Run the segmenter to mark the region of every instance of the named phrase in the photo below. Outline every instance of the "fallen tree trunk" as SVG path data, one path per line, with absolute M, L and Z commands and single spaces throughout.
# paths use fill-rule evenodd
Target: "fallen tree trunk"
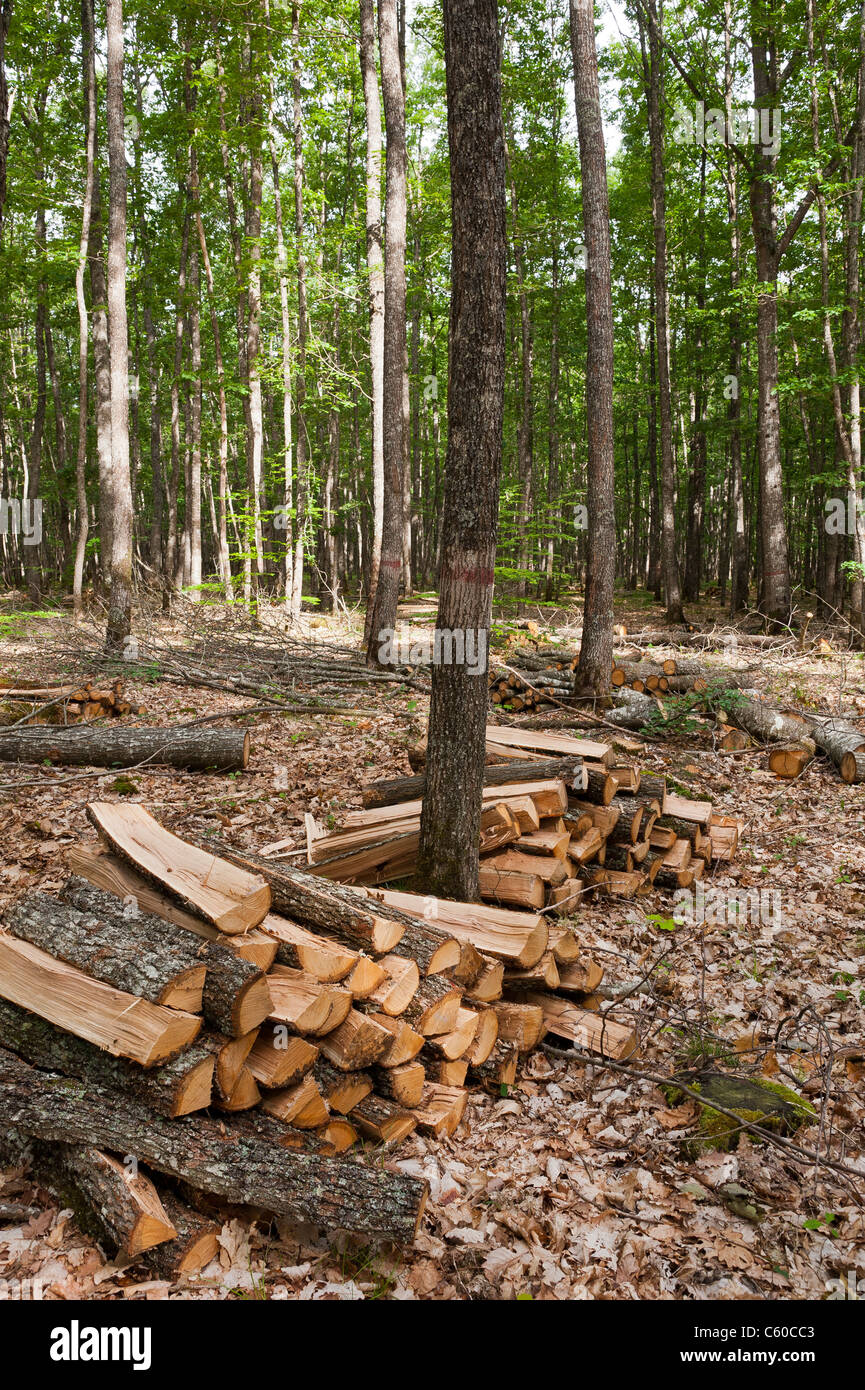
M 34 1070 L 11 1053 L 0 1051 L 0 1123 L 50 1141 L 93 1143 L 136 1156 L 139 1161 L 232 1202 L 256 1205 L 296 1222 L 305 1222 L 397 1242 L 411 1242 L 417 1233 L 428 1190 L 426 1182 L 358 1162 L 289 1151 L 278 1141 L 279 1127 L 263 1126 L 261 1119 L 235 1128 L 232 1122 L 190 1117 L 168 1120 L 152 1114 L 121 1093 L 101 1087 L 88 1088 L 65 1077 Z
M 861 779 L 858 775 L 856 759 L 858 755 L 865 754 L 865 736 L 845 721 L 830 717 L 808 716 L 814 742 L 823 751 L 827 753 L 838 768 L 844 781 L 850 783 Z
M 497 786 L 512 783 L 555 779 L 564 781 L 569 789 L 578 792 L 584 788 L 585 780 L 582 774 L 583 760 L 580 756 L 532 761 L 518 761 L 486 766 L 484 770 L 484 786 Z M 363 806 L 368 809 L 387 806 L 424 797 L 426 783 L 425 774 L 389 779 L 383 779 L 367 785 L 362 790 Z
M 43 1018 L 0 998 L 0 1044 L 14 1051 L 35 1067 L 64 1073 L 92 1085 L 120 1088 L 136 1101 L 162 1115 L 172 1118 L 206 1108 L 210 1104 L 214 1074 L 215 1054 L 208 1042 L 196 1042 L 171 1061 L 146 1070 L 132 1062 L 105 1052 L 93 1044 L 62 1030 Z
M 185 728 L 142 728 L 124 729 L 88 726 L 67 728 L 39 725 L 0 730 L 0 761 L 22 763 L 54 763 L 71 766 L 133 767 L 143 763 L 172 766 L 180 769 L 229 771 L 247 769 L 250 752 L 250 733 L 243 729 Z

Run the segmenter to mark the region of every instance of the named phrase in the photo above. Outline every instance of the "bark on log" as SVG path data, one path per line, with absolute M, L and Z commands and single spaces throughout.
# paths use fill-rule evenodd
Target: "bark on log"
M 89 932 L 91 920 L 99 925 L 92 930 L 92 950 L 107 954 L 112 962 L 131 956 L 138 960 L 148 960 L 160 949 L 168 959 L 195 965 L 206 972 L 200 1008 L 211 1027 L 230 1036 L 242 1036 L 260 1024 L 269 1015 L 271 1002 L 264 973 L 254 965 L 219 943 L 200 940 L 190 933 L 132 905 L 129 911 L 111 894 L 94 887 L 84 879 L 73 877 L 65 884 L 61 895 L 64 901 L 88 916 L 84 926 Z M 41 941 L 34 942 L 91 974 L 103 968 L 102 953 L 91 969 L 71 951 L 79 949 L 78 942 L 66 938 L 53 946 Z M 98 977 L 117 983 L 106 974 Z M 141 991 L 117 984 L 137 994 Z M 59 955 L 64 948 L 71 954 Z
M 196 1012 L 200 1011 L 205 969 L 197 957 L 191 936 L 177 942 L 161 939 L 161 924 L 154 918 L 124 920 L 120 903 L 117 914 L 104 912 L 89 898 L 100 899 L 105 895 L 83 883 L 77 895 L 73 880 L 68 898 L 59 899 L 37 891 L 21 898 L 3 920 L 9 932 L 96 979 L 156 1004 L 166 1004 Z
M 36 1071 L 13 1054 L 0 1050 L 0 1123 L 50 1141 L 94 1143 L 137 1156 L 139 1161 L 233 1202 L 253 1204 L 293 1220 L 399 1242 L 412 1242 L 417 1232 L 429 1188 L 425 1182 L 357 1162 L 289 1152 L 278 1141 L 259 1132 L 260 1127 L 194 1117 L 167 1120 L 150 1113 L 122 1094 L 102 1087 L 90 1088 L 61 1076 Z
M 153 1247 L 144 1254 L 144 1261 L 155 1273 L 165 1279 L 173 1280 L 188 1274 L 198 1272 L 218 1255 L 220 1226 L 213 1221 L 191 1209 L 167 1189 L 159 1189 L 159 1196 L 163 1207 L 177 1233 L 175 1238 Z
M 249 763 L 250 737 L 249 731 L 206 727 L 153 729 L 147 728 L 59 727 L 31 725 L 16 729 L 0 729 L 0 761 L 31 763 L 51 762 L 69 766 L 133 767 L 143 763 L 195 770 L 245 770 Z
M 555 779 L 564 780 L 569 790 L 579 792 L 585 784 L 582 775 L 583 760 L 580 756 L 533 761 L 506 762 L 502 764 L 486 766 L 484 772 L 484 786 L 505 785 L 511 783 Z M 426 778 L 423 774 L 376 781 L 364 787 L 362 793 L 364 808 L 376 808 L 424 797 Z
M 813 716 L 807 716 L 811 725 L 813 739 L 817 746 L 829 755 L 835 765 L 843 772 L 844 758 L 849 754 L 854 756 L 865 752 L 865 735 L 843 720 Z M 845 781 L 851 780 L 848 776 Z
M 120 1088 L 134 1100 L 161 1115 L 174 1117 L 205 1108 L 210 1104 L 215 1060 L 213 1051 L 207 1042 L 196 1042 L 171 1061 L 146 1070 L 134 1063 L 112 1055 L 16 1005 L 0 998 L 0 1043 L 17 1053 L 33 1066 L 63 1073 L 94 1085 Z

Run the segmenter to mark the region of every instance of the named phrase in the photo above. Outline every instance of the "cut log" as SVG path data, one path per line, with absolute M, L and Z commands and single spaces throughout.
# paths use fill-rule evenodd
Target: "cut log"
M 543 879 L 535 873 L 501 871 L 482 862 L 479 872 L 479 892 L 482 899 L 523 908 L 543 908 L 545 901 L 545 891 Z
M 585 815 L 590 815 L 592 824 L 605 839 L 611 833 L 621 817 L 623 808 L 619 805 L 613 804 L 602 806 L 579 800 L 570 801 L 569 809 L 564 818 L 572 839 L 585 833 L 586 826 L 580 822 Z
M 583 878 L 576 878 L 563 885 L 550 891 L 548 911 L 552 910 L 558 915 L 569 916 L 579 911 L 583 905 L 592 895 L 592 891 Z
M 784 744 L 770 750 L 768 760 L 769 769 L 781 778 L 791 780 L 799 777 L 806 767 L 813 759 L 816 753 L 816 746 L 813 740 L 802 739 L 792 744 Z
M 311 1069 L 319 1054 L 319 1049 L 307 1039 L 292 1035 L 284 1024 L 266 1024 L 261 1028 L 248 1056 L 247 1066 L 259 1085 L 272 1089 L 287 1087 L 298 1083 Z
M 549 855 L 562 860 L 566 857 L 567 849 L 570 839 L 570 832 L 566 828 L 561 830 L 540 830 L 523 835 L 517 840 L 514 848 L 525 855 L 545 856 Z
M 468 1063 L 474 1066 L 480 1065 L 490 1057 L 497 1043 L 499 1027 L 498 1017 L 494 1009 L 490 1008 L 477 1010 L 478 1024 L 472 1041 L 463 1056 Z M 444 1083 L 447 1084 L 462 1084 L 462 1080 L 458 1083 Z
M 540 1008 L 547 1029 L 557 1036 L 565 1038 L 583 1048 L 620 1061 L 626 1060 L 636 1052 L 637 1042 L 633 1029 L 607 1016 L 591 1013 L 570 1002 L 552 995 L 530 995 L 530 1000 Z
M 481 862 L 483 868 L 496 870 L 500 872 L 513 872 L 539 876 L 547 885 L 558 886 L 574 874 L 564 862 L 550 855 L 545 856 L 523 854 L 515 850 L 503 850 L 484 856 Z
M 270 1015 L 271 1022 L 283 1023 L 297 1033 L 322 1036 L 333 1031 L 345 1020 L 352 1007 L 352 996 L 348 990 L 323 984 L 314 977 L 288 967 L 274 966 L 268 977 L 273 1004 Z
M 795 711 L 782 711 L 763 701 L 738 694 L 731 700 L 727 712 L 731 721 L 761 743 L 778 742 L 794 742 L 799 738 L 813 736 L 811 722 L 808 717 Z
M 450 1136 L 454 1133 L 463 1119 L 468 1095 L 467 1091 L 460 1087 L 449 1087 L 429 1082 L 425 1089 L 421 1104 L 411 1112 L 419 1130 L 423 1133 Z
M 276 943 L 275 958 L 279 964 L 304 971 L 325 983 L 335 983 L 341 981 L 353 971 L 361 957 L 357 951 L 352 950 L 333 939 L 315 933 L 283 916 L 269 912 L 262 922 L 260 930 L 273 937 Z
M 234 1203 L 255 1205 L 295 1222 L 306 1222 L 397 1242 L 412 1242 L 417 1231 L 428 1191 L 426 1182 L 352 1160 L 325 1159 L 302 1153 L 288 1154 L 276 1136 L 279 1127 L 256 1126 L 255 1130 L 204 1117 L 188 1116 L 170 1120 L 156 1116 L 120 1093 L 100 1087 L 91 1088 L 52 1073 L 38 1072 L 9 1052 L 0 1056 L 0 1128 L 16 1127 L 24 1132 L 49 1141 L 85 1142 L 138 1156 L 139 1161 Z
M 417 1057 L 424 1045 L 424 1038 L 400 1018 L 392 1018 L 383 1014 L 370 1015 L 370 1020 L 389 1036 L 377 1059 L 377 1065 L 386 1068 L 392 1068 L 406 1064 Z
M 519 1052 L 528 1052 L 538 1045 L 545 1032 L 543 1009 L 529 1002 L 520 1002 L 502 1001 L 492 1005 L 498 1020 L 498 1036 L 502 1042 L 513 1043 Z
M 618 789 L 618 783 L 615 777 L 600 765 L 588 764 L 586 767 L 588 779 L 586 788 L 583 794 L 583 798 L 590 803 L 608 807 Z
M 443 1059 L 431 1060 L 429 1066 L 429 1073 L 426 1079 L 430 1082 L 445 1086 L 464 1087 L 469 1065 L 468 1060 L 464 1057 L 450 1061 Z M 421 1087 L 418 1096 L 413 1102 L 413 1106 L 420 1106 L 423 1093 L 423 1087 Z
M 422 918 L 426 912 L 448 932 L 460 940 L 467 940 L 485 955 L 524 966 L 532 965 L 543 953 L 547 946 L 548 930 L 544 918 L 535 913 L 516 912 L 477 904 L 467 904 L 393 890 L 376 890 L 374 896 L 388 906 Z
M 853 751 L 848 751 L 843 754 L 840 765 L 840 772 L 843 781 L 848 784 L 855 784 L 865 781 L 865 754 Z
M 501 997 L 504 974 L 504 961 L 496 960 L 488 956 L 484 956 L 482 970 L 475 983 L 471 988 L 465 990 L 466 996 L 473 1001 L 481 1003 L 489 1003 Z
M 204 942 L 151 914 L 141 911 L 134 902 L 122 906 L 115 896 L 74 877 L 63 886 L 62 899 L 87 917 L 75 932 L 65 926 L 62 944 L 53 949 L 48 943 L 27 937 L 57 956 L 65 946 L 63 958 L 99 978 L 144 997 L 150 997 L 140 988 L 132 988 L 138 972 L 155 969 L 154 961 L 159 956 L 207 972 L 197 1002 L 165 997 L 158 1001 L 195 1012 L 200 1009 L 210 1026 L 232 1036 L 241 1036 L 259 1025 L 269 1015 L 271 1002 L 266 976 L 255 966 L 218 942 Z M 128 963 L 132 967 L 126 984 L 121 983 L 120 965 Z M 85 961 L 92 958 L 93 966 L 88 970 Z M 35 895 L 26 900 L 32 904 Z
M 271 904 L 271 890 L 263 879 L 181 840 L 166 830 L 141 805 L 134 803 L 91 803 L 87 808 L 88 817 L 119 856 L 132 864 L 137 871 L 179 900 L 183 905 L 226 934 L 240 933 L 258 925 L 267 914 Z
M 489 765 L 484 768 L 484 786 L 491 787 L 516 783 L 552 779 L 564 781 L 569 789 L 578 790 L 584 785 L 581 756 Z M 425 774 L 414 776 L 380 780 L 362 787 L 363 808 L 372 809 L 422 799 L 425 793 Z
M 589 958 L 583 958 L 578 962 L 574 963 L 560 970 L 558 989 L 567 992 L 592 993 L 602 982 L 604 975 L 603 967 Z
M 37 891 L 21 898 L 5 918 L 5 928 L 18 939 L 25 941 L 91 977 L 140 998 L 191 1012 L 200 1012 L 206 968 L 197 959 L 194 939 L 179 933 L 180 941 L 160 940 L 161 923 L 153 918 L 130 917 L 124 921 L 122 911 L 98 914 L 95 910 L 107 895 L 78 880 L 80 891 L 76 895 L 74 879 L 68 887 L 69 898 L 65 901 Z M 120 904 L 109 896 L 109 907 Z
M 394 1067 L 373 1066 L 372 1073 L 377 1093 L 406 1109 L 410 1109 L 420 1103 L 426 1078 L 425 1064 L 421 1061 L 410 1061 Z
M 425 1037 L 450 1031 L 454 1027 L 461 1002 L 461 990 L 440 975 L 421 979 L 417 990 L 401 1016 L 412 1028 Z
M 469 1009 L 459 1008 L 453 1028 L 446 1033 L 428 1037 L 426 1046 L 430 1054 L 449 1060 L 456 1060 L 467 1052 L 477 1032 L 479 1021 L 479 1015 Z
M 507 1043 L 500 1038 L 487 1061 L 470 1068 L 470 1077 L 472 1081 L 497 1094 L 507 1094 L 507 1090 L 516 1080 L 518 1061 L 518 1050 L 512 1043 Z
M 278 943 L 258 927 L 240 936 L 226 936 L 209 923 L 190 914 L 120 859 L 95 843 L 92 847 L 76 846 L 67 850 L 66 861 L 72 873 L 115 895 L 126 905 L 136 903 L 139 909 L 179 926 L 204 940 L 218 942 L 226 949 L 264 971 L 268 970 L 276 957 Z
M 844 760 L 848 758 L 847 767 L 849 772 L 851 765 L 855 768 L 855 758 L 860 754 L 865 754 L 865 735 L 845 721 L 829 717 L 809 716 L 813 740 L 820 749 L 828 754 L 843 776 Z M 852 756 L 853 763 L 849 762 Z
M 538 988 L 557 989 L 559 982 L 559 968 L 552 952 L 547 952 L 535 965 L 527 969 L 506 969 L 504 980 L 506 986 L 532 986 Z
M 415 962 L 393 954 L 381 958 L 378 963 L 382 968 L 383 979 L 376 989 L 370 992 L 369 997 L 371 1003 L 377 1006 L 377 1010 L 393 1016 L 402 1014 L 416 993 L 420 980 L 419 970 Z
M 261 1109 L 276 1119 L 300 1129 L 315 1129 L 327 1122 L 329 1111 L 314 1077 L 310 1071 L 299 1083 L 284 1089 L 267 1091 L 261 1102 Z
M 358 1104 L 351 1113 L 351 1118 L 366 1137 L 378 1143 L 398 1143 L 416 1128 L 417 1122 L 413 1114 L 397 1105 L 391 1100 L 371 1094 Z
M 147 1067 L 169 1059 L 194 1040 L 201 1028 L 201 1019 L 188 1013 L 148 1002 L 87 976 L 26 942 L 0 932 L 0 996 L 115 1055 L 125 1057 Z
M 522 727 L 496 726 L 486 726 L 486 741 L 517 749 L 524 749 L 553 755 L 577 757 L 591 761 L 604 762 L 615 756 L 612 748 L 604 743 L 577 738 L 564 734 L 546 733 Z
M 549 948 L 559 965 L 566 965 L 577 960 L 581 954 L 579 943 L 573 931 L 565 925 L 551 924 L 549 928 Z
M 605 842 L 599 830 L 593 827 L 580 838 L 571 840 L 567 851 L 569 859 L 580 866 L 595 859 Z
M 321 1096 L 329 1109 L 345 1116 L 373 1090 L 373 1083 L 370 1074 L 366 1072 L 344 1072 L 334 1067 L 326 1058 L 319 1057 L 312 1074 Z M 389 1075 L 386 1069 L 380 1069 L 382 1075 Z
M 217 1108 L 228 1113 L 233 1113 L 249 1110 L 257 1106 L 261 1100 L 261 1094 L 254 1078 L 248 1068 L 244 1065 L 233 1088 L 227 1098 L 215 1098 L 214 1103 Z
M 257 1029 L 234 1039 L 211 1034 L 205 1036 L 205 1043 L 213 1049 L 216 1060 L 214 1097 L 217 1101 L 228 1102 L 236 1090 L 246 1067 L 247 1060 L 258 1037 Z M 247 1078 L 244 1084 L 243 1092 L 248 1096 L 252 1089 Z
M 38 725 L 30 725 L 16 729 L 0 729 L 0 762 L 53 763 L 69 766 L 108 767 L 130 767 L 142 764 L 171 766 L 182 769 L 217 771 L 246 770 L 249 761 L 250 733 L 241 729 L 216 729 L 211 727 L 135 728 L 80 727 L 68 728 Z M 100 714 L 102 702 L 92 702 Z
M 177 1233 L 176 1237 L 151 1249 L 145 1256 L 146 1263 L 158 1276 L 172 1281 L 199 1272 L 218 1256 L 220 1227 L 215 1223 L 184 1204 L 170 1191 L 164 1189 L 158 1193 L 162 1205 Z
M 169 1062 L 145 1070 L 131 1062 L 103 1051 L 96 1045 L 59 1028 L 38 1015 L 0 998 L 0 1045 L 10 1048 L 35 1067 L 64 1073 L 90 1084 L 116 1086 L 128 1092 L 131 1098 L 167 1117 L 187 1114 L 207 1107 L 210 1103 L 215 1061 L 214 1053 L 206 1043 L 197 1042 Z
M 345 1071 L 359 1071 L 382 1059 L 391 1047 L 391 1034 L 382 1021 L 386 1015 L 369 1016 L 351 1008 L 343 1023 L 321 1039 L 320 1048 L 323 1055 L 339 1069 Z M 407 1060 L 404 1056 L 399 1061 Z
M 353 1147 L 359 1140 L 359 1131 L 354 1125 L 344 1118 L 331 1116 L 326 1125 L 316 1132 L 316 1136 L 321 1136 L 322 1141 L 326 1142 L 333 1154 L 340 1154 Z

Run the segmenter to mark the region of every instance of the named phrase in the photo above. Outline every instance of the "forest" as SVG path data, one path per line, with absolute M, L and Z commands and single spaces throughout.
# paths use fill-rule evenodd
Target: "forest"
M 52 1357 L 219 1370 L 226 1330 L 180 1338 L 154 1303 L 268 1301 L 590 1301 L 616 1308 L 587 1329 L 597 1360 L 637 1374 L 700 1359 L 831 1362 L 842 1339 L 817 1304 L 859 1300 L 865 1281 L 865 480 L 862 467 L 862 233 L 865 185 L 865 0 L 114 0 L 0 0 L 0 1299 L 42 1304 Z M 60 1324 L 58 1301 L 122 1303 L 121 1329 Z M 281 1341 L 256 1339 L 256 1366 L 286 1372 Z M 741 1343 L 709 1358 L 702 1338 Z

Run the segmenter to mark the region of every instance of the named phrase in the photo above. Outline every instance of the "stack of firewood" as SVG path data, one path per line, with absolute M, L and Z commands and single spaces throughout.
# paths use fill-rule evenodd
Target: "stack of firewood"
M 29 715 L 33 721 L 64 724 L 80 720 L 89 721 L 107 716 L 118 717 L 131 713 L 144 714 L 144 706 L 136 706 L 124 698 L 124 684 L 121 677 L 108 684 L 98 685 L 93 679 L 77 684 L 44 686 L 24 684 L 11 685 L 0 683 L 0 701 L 8 705 L 21 706 L 24 712 L 21 719 L 28 717 L 27 705 L 32 706 Z
M 492 664 L 489 676 L 490 700 L 493 705 L 503 705 L 516 712 L 528 711 L 546 703 L 570 700 L 574 693 L 574 675 L 578 662 L 578 653 L 563 651 L 557 648 L 544 649 L 520 649 L 511 654 L 509 665 Z

